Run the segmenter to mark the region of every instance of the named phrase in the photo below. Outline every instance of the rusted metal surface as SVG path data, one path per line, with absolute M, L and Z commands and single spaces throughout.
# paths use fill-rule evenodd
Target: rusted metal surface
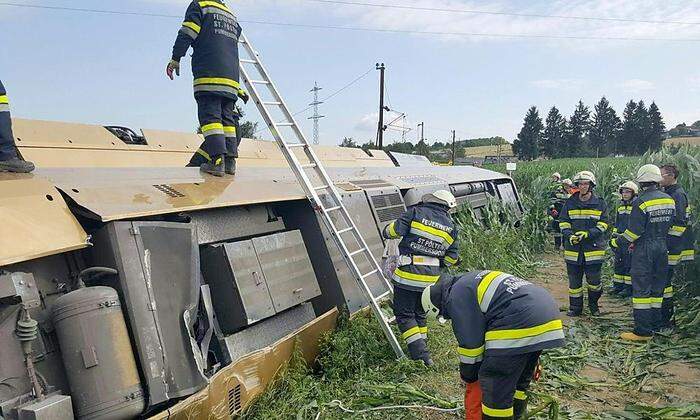
M 0 267 L 14 263 L 86 247 L 88 236 L 74 217 L 60 193 L 46 179 L 30 174 L 16 174 L 0 173 L 0 218 L 3 222 L 0 226 Z
M 302 354 L 309 364 L 318 356 L 319 339 L 323 333 L 331 330 L 335 327 L 338 314 L 337 309 L 332 309 L 312 322 L 288 335 L 270 346 L 250 354 L 223 369 L 213 376 L 207 388 L 179 403 L 171 408 L 151 417 L 152 420 L 227 419 L 242 412 L 256 397 L 262 393 L 291 357 L 297 344 L 301 347 Z

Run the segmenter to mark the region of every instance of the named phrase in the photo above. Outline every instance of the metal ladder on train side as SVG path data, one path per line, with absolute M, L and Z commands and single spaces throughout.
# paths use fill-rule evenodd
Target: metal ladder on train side
M 391 321 L 380 308 L 380 301 L 393 293 L 393 286 L 385 276 L 345 206 L 329 175 L 299 127 L 271 79 L 255 50 L 246 36 L 242 34 L 239 41 L 245 54 L 241 54 L 240 63 L 240 73 L 250 95 L 270 130 L 297 179 L 302 186 L 315 211 L 319 212 L 325 225 L 338 246 L 343 257 L 361 289 L 370 303 L 371 309 L 398 358 L 404 357 L 404 353 L 390 326 Z M 367 282 L 371 277 L 378 277 L 389 288 L 387 292 L 374 296 Z M 369 271 L 363 272 L 360 267 L 361 257 L 369 261 Z M 262 98 L 261 93 L 265 88 L 269 94 L 269 99 Z M 305 161 L 301 161 L 295 151 L 302 151 Z M 272 110 L 278 110 L 281 118 L 274 118 Z M 281 129 L 291 133 L 290 137 L 283 134 Z M 339 223 L 334 223 L 332 215 L 336 216 Z M 318 184 L 313 183 L 317 178 Z M 288 138 L 294 139 L 291 143 Z

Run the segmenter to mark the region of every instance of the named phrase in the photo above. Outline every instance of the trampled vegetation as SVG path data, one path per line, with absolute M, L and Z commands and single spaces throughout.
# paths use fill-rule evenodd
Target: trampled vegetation
M 618 339 L 619 332 L 631 326 L 630 305 L 623 301 L 603 298 L 603 316 L 565 321 L 568 347 L 547 353 L 543 358 L 544 377 L 531 388 L 530 418 L 623 419 L 695 419 L 700 417 L 700 293 L 700 260 L 693 265 L 685 266 L 676 284 L 678 303 L 677 315 L 678 331 L 669 337 L 658 337 L 646 344 L 629 344 Z M 349 418 L 385 419 L 464 418 L 461 409 L 463 394 L 457 371 L 456 344 L 449 325 L 430 324 L 429 346 L 436 364 L 430 370 L 417 361 L 396 361 L 378 326 L 371 317 L 359 315 L 351 320 L 342 317 L 337 330 L 324 339 L 317 365 L 309 367 L 296 357 L 274 385 L 244 414 L 246 418 L 344 419 Z M 636 158 L 614 159 L 569 159 L 522 164 L 514 175 L 527 210 L 519 227 L 515 227 L 504 209 L 494 205 L 483 222 L 476 221 L 469 209 L 464 209 L 456 216 L 461 229 L 462 271 L 479 268 L 495 268 L 529 278 L 549 288 L 565 307 L 566 282 L 561 258 L 552 250 L 545 232 L 548 178 L 555 170 L 568 177 L 583 169 L 592 169 L 598 177 L 598 190 L 612 204 L 619 184 L 630 177 L 641 163 L 676 163 L 683 175 L 681 179 L 695 209 L 700 208 L 700 149 L 684 147 Z M 697 218 L 694 222 L 696 233 L 700 228 Z

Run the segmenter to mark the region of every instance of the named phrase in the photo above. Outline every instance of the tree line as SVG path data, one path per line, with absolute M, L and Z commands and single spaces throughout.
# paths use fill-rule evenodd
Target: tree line
M 567 120 L 556 107 L 552 106 L 543 124 L 537 108 L 533 106 L 527 111 L 522 128 L 513 144 L 513 150 L 520 160 L 532 160 L 539 157 L 552 158 L 575 157 L 592 157 L 614 155 L 640 155 L 649 150 L 658 150 L 662 145 L 665 129 L 665 125 L 658 106 L 653 102 L 647 107 L 643 101 L 636 102 L 631 100 L 627 103 L 621 119 L 604 96 L 594 107 L 593 114 L 583 102 L 579 101 L 573 113 Z

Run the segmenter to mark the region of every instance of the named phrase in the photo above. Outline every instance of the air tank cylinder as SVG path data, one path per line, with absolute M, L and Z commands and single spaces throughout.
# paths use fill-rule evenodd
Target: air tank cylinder
M 145 408 L 145 402 L 137 367 L 117 292 L 109 287 L 98 286 L 81 288 L 62 296 L 56 300 L 53 310 L 53 319 L 70 387 L 72 400 L 79 419 L 123 419 L 132 418 L 140 414 Z

